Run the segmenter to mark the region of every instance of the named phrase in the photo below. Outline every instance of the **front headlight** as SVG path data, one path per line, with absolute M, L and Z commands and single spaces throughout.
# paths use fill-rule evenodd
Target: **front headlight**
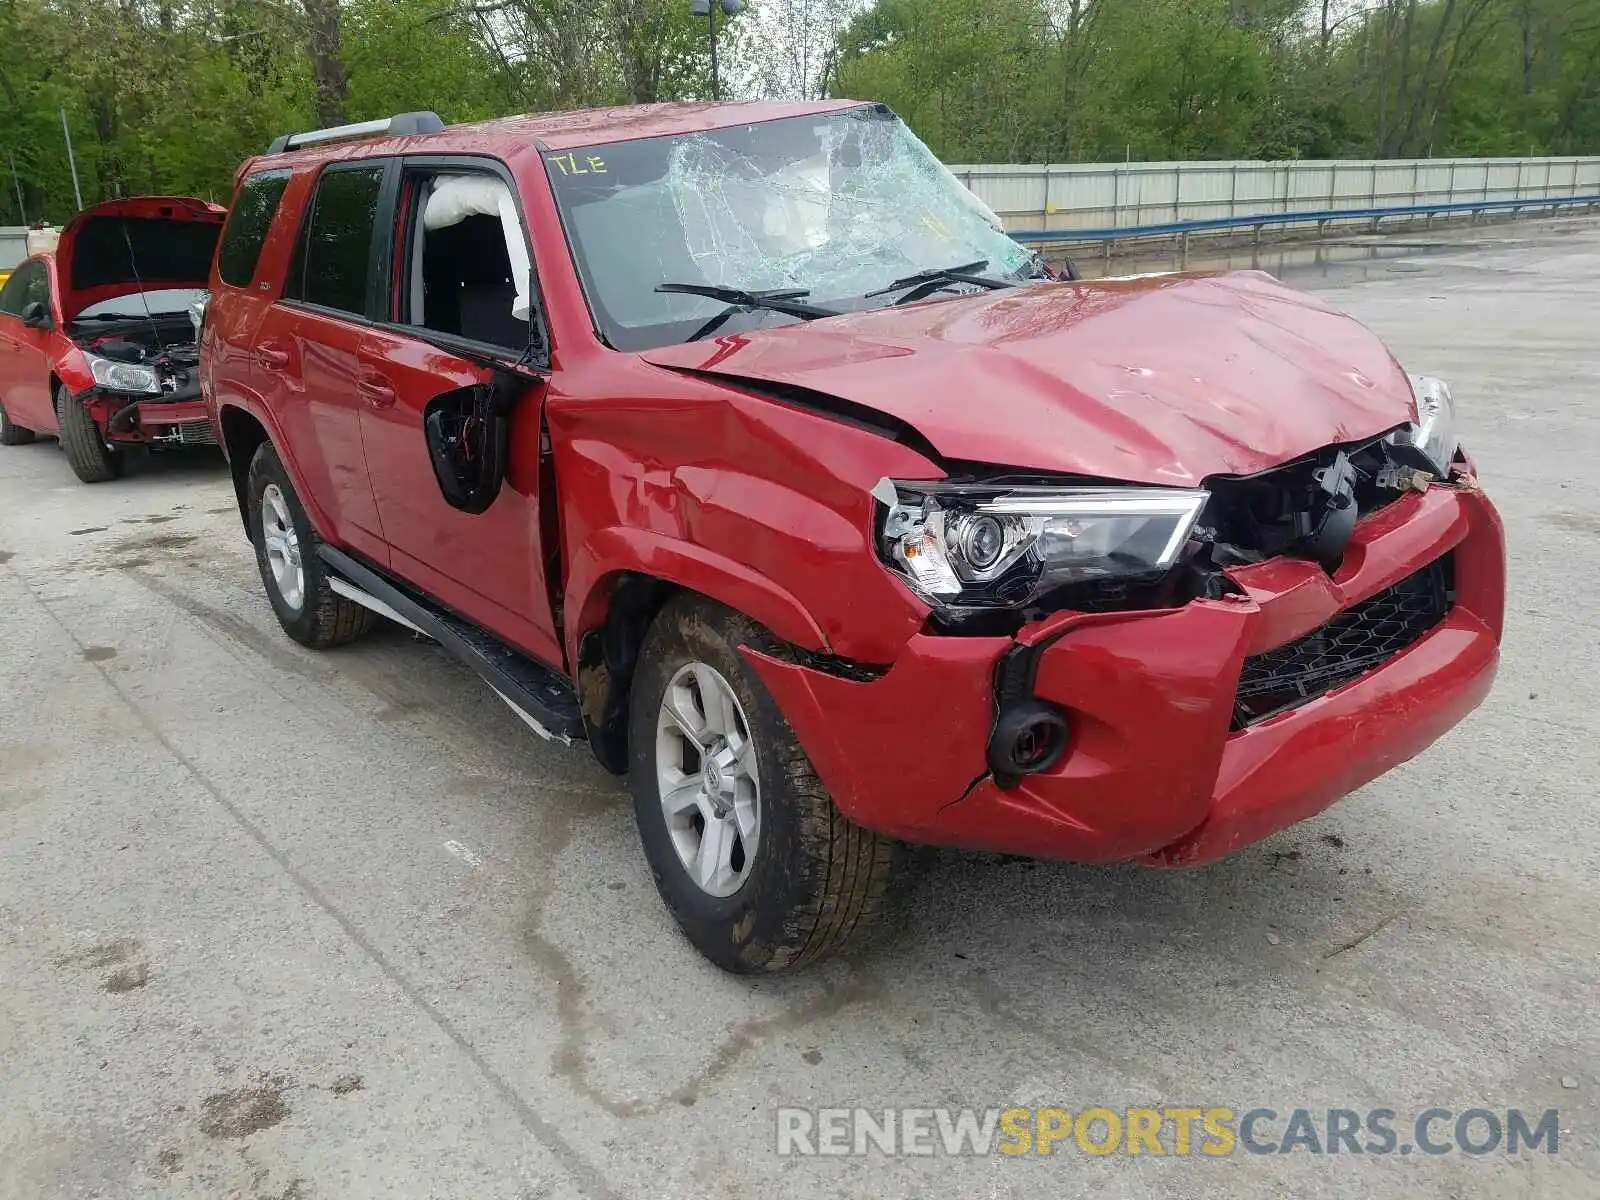
M 1413 447 L 1424 456 L 1440 479 L 1448 478 L 1459 444 L 1455 426 L 1455 413 L 1451 391 L 1445 381 L 1432 377 L 1410 377 L 1419 413 L 1417 423 L 1390 436 L 1396 445 Z
M 95 384 L 103 389 L 134 394 L 156 394 L 160 392 L 160 384 L 156 371 L 149 366 L 112 360 L 85 353 Z
M 1156 579 L 1175 562 L 1209 495 L 1206 491 L 1149 487 L 1093 488 L 947 484 L 883 480 L 872 491 L 881 506 L 878 545 L 881 560 L 904 577 L 916 593 L 936 607 L 958 610 L 1016 608 L 1059 586 L 1098 580 Z

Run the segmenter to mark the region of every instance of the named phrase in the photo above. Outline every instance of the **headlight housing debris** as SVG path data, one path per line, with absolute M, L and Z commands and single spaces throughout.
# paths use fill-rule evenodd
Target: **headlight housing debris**
M 1396 445 L 1414 448 L 1430 463 L 1436 476 L 1442 480 L 1448 477 L 1459 446 L 1452 392 L 1444 381 L 1430 376 L 1412 376 L 1411 381 L 1419 415 L 1416 424 L 1394 433 L 1390 438 Z
M 880 506 L 878 548 L 881 559 L 933 607 L 949 611 L 1016 609 L 1059 587 L 1077 583 L 1158 579 L 1174 564 L 1209 496 L 1205 490 L 1150 487 L 1063 487 L 883 480 L 872 491 Z

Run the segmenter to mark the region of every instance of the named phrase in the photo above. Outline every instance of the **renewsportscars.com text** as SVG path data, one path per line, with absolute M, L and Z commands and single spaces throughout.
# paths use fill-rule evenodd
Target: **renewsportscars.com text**
M 1226 1107 L 1096 1108 L 1081 1109 L 1012 1107 L 1004 1109 L 895 1108 L 778 1108 L 776 1116 L 776 1151 L 784 1156 L 845 1156 L 875 1154 L 891 1156 L 1044 1156 L 1061 1153 L 1223 1157 L 1237 1154 L 1390 1155 L 1558 1154 L 1560 1133 L 1559 1111 L 1429 1108 L 1408 1116 L 1384 1107 L 1364 1110 L 1344 1108 L 1278 1110 L 1262 1107 L 1239 1111 Z

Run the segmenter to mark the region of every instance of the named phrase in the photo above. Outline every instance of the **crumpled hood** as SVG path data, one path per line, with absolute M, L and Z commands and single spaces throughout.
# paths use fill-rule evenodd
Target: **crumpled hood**
M 1211 474 L 1253 474 L 1332 444 L 1368 438 L 1415 418 L 1414 400 L 1406 375 L 1377 337 L 1351 318 L 1257 271 L 1215 276 L 1177 276 L 1032 287 L 868 312 L 645 351 L 644 359 L 664 367 L 809 389 L 877 410 L 912 426 L 948 459 L 1174 486 L 1192 485 Z

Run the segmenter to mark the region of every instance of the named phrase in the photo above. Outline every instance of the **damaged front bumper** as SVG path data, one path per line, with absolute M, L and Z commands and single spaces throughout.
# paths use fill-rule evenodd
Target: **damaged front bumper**
M 93 418 L 107 441 L 112 443 L 160 446 L 185 445 L 215 446 L 219 443 L 210 415 L 196 385 L 192 394 L 136 396 L 92 388 L 74 397 Z
M 1283 557 L 1229 572 L 1243 593 L 1153 612 L 1057 613 L 1010 638 L 916 635 L 881 679 L 864 683 L 747 651 L 842 811 L 858 824 L 906 840 L 1077 861 L 1137 860 L 1165 868 L 1203 864 L 1310 816 L 1426 748 L 1485 698 L 1495 677 L 1504 606 L 1504 546 L 1501 519 L 1469 477 L 1399 499 L 1360 522 L 1332 578 L 1313 562 Z M 1264 663 L 1301 662 L 1313 684 L 1351 621 L 1340 614 L 1372 613 L 1367 632 L 1387 636 L 1396 628 L 1388 599 L 1403 610 L 1420 573 L 1448 570 L 1448 590 L 1417 636 L 1355 677 L 1258 718 L 1240 705 L 1242 677 L 1259 678 Z M 987 749 L 998 716 L 997 669 L 1020 645 L 1031 659 L 1031 695 L 1062 712 L 1070 729 L 1066 753 L 1045 770 L 1016 780 L 996 779 Z

